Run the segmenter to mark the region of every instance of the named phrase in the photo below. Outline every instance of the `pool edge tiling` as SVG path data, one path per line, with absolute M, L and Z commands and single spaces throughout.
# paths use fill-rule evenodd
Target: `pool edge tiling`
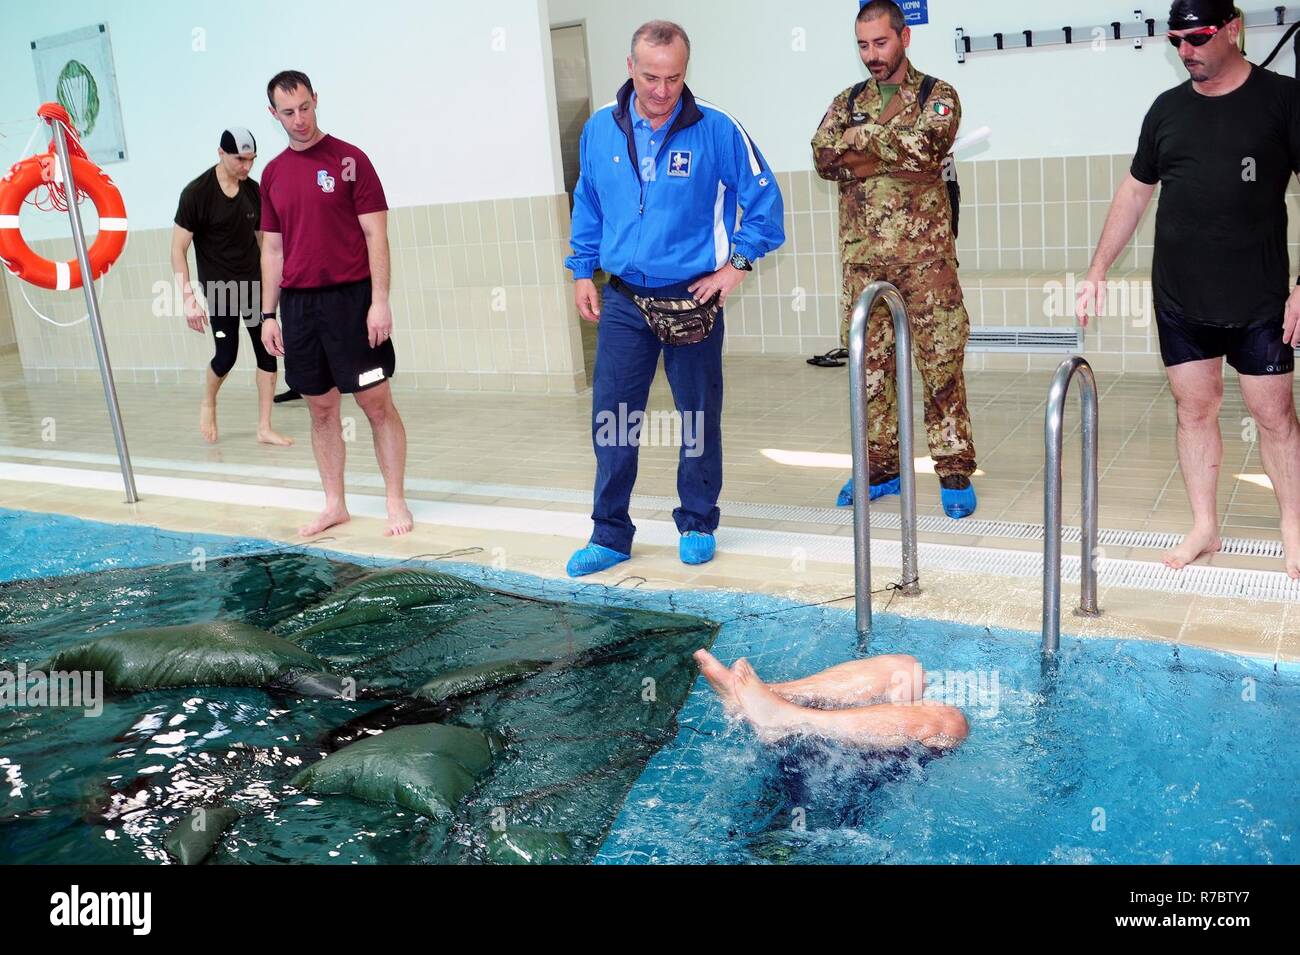
M 730 526 L 724 514 L 717 559 L 701 568 L 681 565 L 667 513 L 648 521 L 637 517 L 643 533 L 630 562 L 588 580 L 610 584 L 632 577 L 646 587 L 706 588 L 772 593 L 807 602 L 852 599 L 852 567 L 842 562 L 848 527 L 830 534 L 802 535 Z M 1185 644 L 1275 659 L 1300 659 L 1300 604 L 1189 592 L 1153 592 L 1105 584 L 1100 594 L 1103 617 L 1092 621 L 1070 615 L 1078 585 L 1066 582 L 1062 633 L 1083 636 L 1107 635 Z M 417 523 L 416 533 L 395 539 L 383 536 L 382 499 L 353 493 L 353 520 L 318 537 L 319 546 L 353 556 L 407 557 L 470 550 L 465 560 L 524 570 L 541 577 L 562 578 L 565 560 L 584 538 L 574 533 L 582 517 L 555 504 L 541 510 L 508 510 L 493 518 L 499 526 L 476 526 L 480 508 L 467 503 L 456 525 L 436 523 L 440 515 L 452 515 L 454 502 L 429 504 L 430 521 Z M 303 541 L 295 532 L 320 492 L 293 492 L 292 505 L 259 500 L 248 487 L 230 486 L 236 496 L 225 504 L 154 493 L 135 505 L 123 504 L 120 491 L 89 487 L 74 488 L 0 480 L 0 505 L 127 525 L 145 525 L 192 533 L 216 533 L 267 538 L 282 546 L 299 546 Z M 968 574 L 922 566 L 922 595 L 894 600 L 890 608 L 902 615 L 1033 630 L 1041 627 L 1041 571 L 1029 569 L 1035 542 L 1022 542 L 1014 562 L 1021 577 Z M 878 561 L 898 549 L 888 527 L 877 537 Z M 1165 573 L 1156 583 L 1167 588 L 1173 573 L 1149 564 L 1135 564 L 1145 575 Z M 961 548 L 936 544 L 951 555 L 947 565 L 960 567 Z M 1193 574 L 1207 578 L 1230 568 L 1194 566 Z M 987 563 L 984 547 L 969 547 L 970 555 Z M 818 558 L 823 552 L 840 554 L 834 563 Z M 1067 547 L 1066 570 L 1078 566 Z M 1120 552 L 1113 564 L 1129 566 Z M 876 576 L 887 581 L 890 572 L 881 569 Z

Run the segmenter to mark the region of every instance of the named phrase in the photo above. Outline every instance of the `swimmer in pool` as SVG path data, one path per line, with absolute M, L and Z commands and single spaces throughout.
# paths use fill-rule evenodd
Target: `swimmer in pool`
M 965 715 L 955 707 L 922 700 L 925 678 L 922 666 L 913 656 L 885 655 L 843 663 L 802 679 L 766 685 L 743 657 L 729 669 L 703 648 L 694 654 L 702 674 L 721 698 L 728 716 L 746 720 L 765 744 L 798 735 L 816 736 L 873 750 L 898 750 L 917 742 L 937 751 L 957 747 L 970 732 Z

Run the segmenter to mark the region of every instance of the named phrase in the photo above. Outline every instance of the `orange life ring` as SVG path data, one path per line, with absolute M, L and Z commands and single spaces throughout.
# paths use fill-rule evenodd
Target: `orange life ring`
M 0 259 L 11 273 L 35 286 L 55 290 L 67 290 L 81 287 L 82 279 L 78 261 L 54 262 L 40 256 L 25 242 L 20 230 L 19 217 L 24 201 L 36 189 L 52 182 L 61 184 L 62 177 L 56 155 L 48 153 L 28 158 L 14 165 L 0 181 Z M 98 233 L 88 252 L 93 281 L 102 276 L 120 256 L 126 244 L 127 222 L 125 206 L 120 192 L 107 173 L 90 161 L 74 154 L 70 161 L 77 190 L 86 194 L 94 204 L 99 217 Z

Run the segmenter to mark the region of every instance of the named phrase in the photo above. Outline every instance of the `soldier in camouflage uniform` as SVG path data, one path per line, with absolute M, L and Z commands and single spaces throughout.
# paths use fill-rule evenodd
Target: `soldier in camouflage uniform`
M 961 108 L 955 89 L 937 80 L 923 106 L 920 101 L 924 77 L 905 57 L 910 33 L 896 4 L 874 0 L 859 13 L 857 32 L 862 55 L 873 76 L 851 104 L 852 87 L 836 97 L 811 142 L 819 176 L 838 183 L 843 285 L 842 344 L 847 346 L 849 317 L 860 293 L 871 281 L 884 280 L 897 286 L 907 306 L 913 336 L 914 356 L 923 384 L 928 445 L 941 483 L 945 511 L 954 518 L 974 512 L 975 498 L 970 479 L 977 465 L 962 369 L 970 325 L 958 276 L 951 207 L 944 176 L 951 173 L 948 156 L 960 124 Z M 893 325 L 888 307 L 880 301 L 869 317 L 866 346 L 869 449 L 873 498 L 897 492 L 899 469 L 898 424 Z M 851 504 L 851 482 L 841 494 L 840 504 Z

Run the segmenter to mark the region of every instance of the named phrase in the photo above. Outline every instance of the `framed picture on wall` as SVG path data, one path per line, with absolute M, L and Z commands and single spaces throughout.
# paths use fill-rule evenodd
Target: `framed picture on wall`
M 928 0 L 896 0 L 904 14 L 906 24 L 910 27 L 928 24 Z M 859 0 L 859 9 L 863 8 L 869 0 Z
M 90 158 L 100 165 L 126 160 L 127 156 L 112 50 L 107 24 L 102 23 L 31 41 L 31 47 L 41 103 L 57 102 L 67 110 Z

